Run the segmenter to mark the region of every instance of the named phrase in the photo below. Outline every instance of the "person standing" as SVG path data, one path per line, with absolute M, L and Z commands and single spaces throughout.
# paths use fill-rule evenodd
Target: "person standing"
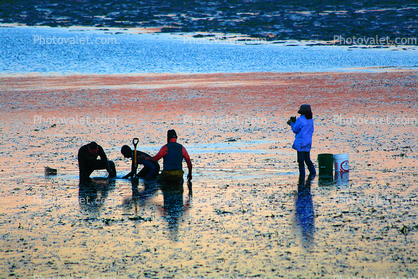
M 312 117 L 313 117 L 310 105 L 306 104 L 302 104 L 298 112 L 301 116 L 296 119 L 296 117 L 291 117 L 287 123 L 291 126 L 292 130 L 295 134 L 295 139 L 292 148 L 297 151 L 297 159 L 299 170 L 299 184 L 304 184 L 305 176 L 305 163 L 310 173 L 309 175 L 311 179 L 316 176 L 316 171 L 312 162 L 310 158 L 310 153 L 312 145 L 312 137 L 314 130 L 314 123 Z
M 95 170 L 106 169 L 109 174 L 109 178 L 113 178 L 116 177 L 116 171 L 114 162 L 108 160 L 106 155 L 102 147 L 95 142 L 92 142 L 88 144 L 81 147 L 78 152 L 78 163 L 79 167 L 80 179 L 87 180 L 90 178 L 91 173 Z M 100 160 L 97 160 L 97 157 L 100 157 Z

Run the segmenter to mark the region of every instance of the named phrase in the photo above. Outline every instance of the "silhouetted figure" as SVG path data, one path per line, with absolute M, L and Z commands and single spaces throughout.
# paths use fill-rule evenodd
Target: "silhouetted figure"
M 95 170 L 107 169 L 110 178 L 116 177 L 116 172 L 115 165 L 113 161 L 109 161 L 102 147 L 95 142 L 92 142 L 88 144 L 81 147 L 78 152 L 78 160 L 80 179 L 85 181 L 89 179 L 91 174 Z M 100 156 L 100 160 L 96 159 Z
M 149 179 L 156 178 L 158 175 L 160 170 L 160 166 L 157 161 L 147 160 L 140 160 L 143 158 L 151 158 L 151 156 L 146 153 L 140 151 L 136 151 L 137 155 L 137 165 L 142 164 L 144 167 L 137 174 L 136 171 L 137 166 L 135 166 L 134 161 L 133 159 L 132 161 L 131 172 L 124 176 L 123 178 L 142 178 Z M 125 158 L 133 158 L 133 154 L 134 154 L 133 150 L 127 145 L 123 145 L 121 149 L 121 152 Z
M 189 155 L 187 151 L 181 144 L 177 143 L 177 135 L 175 130 L 168 130 L 167 135 L 167 144 L 162 147 L 158 153 L 158 154 L 151 158 L 146 158 L 144 157 L 140 160 L 151 160 L 156 162 L 162 158 L 163 158 L 163 170 L 159 176 L 158 181 L 163 187 L 171 185 L 174 187 L 181 185 L 182 188 L 183 182 L 183 173 L 182 165 L 183 159 L 186 161 L 188 169 L 188 181 L 192 181 L 192 164 Z

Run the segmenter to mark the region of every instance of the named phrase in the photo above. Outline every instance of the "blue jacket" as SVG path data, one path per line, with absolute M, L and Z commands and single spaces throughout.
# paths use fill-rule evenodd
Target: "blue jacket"
M 311 150 L 312 142 L 312 137 L 314 130 L 314 124 L 312 119 L 308 119 L 303 115 L 301 115 L 296 121 L 295 123 L 291 123 L 292 131 L 296 134 L 295 136 L 295 140 L 293 144 L 292 148 L 298 151 L 303 151 L 308 152 Z

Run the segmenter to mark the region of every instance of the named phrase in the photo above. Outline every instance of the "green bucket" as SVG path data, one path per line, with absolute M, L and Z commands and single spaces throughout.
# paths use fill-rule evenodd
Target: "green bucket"
M 318 159 L 319 176 L 324 178 L 331 177 L 332 179 L 333 175 L 333 154 L 326 153 L 324 154 L 318 154 L 317 161 Z

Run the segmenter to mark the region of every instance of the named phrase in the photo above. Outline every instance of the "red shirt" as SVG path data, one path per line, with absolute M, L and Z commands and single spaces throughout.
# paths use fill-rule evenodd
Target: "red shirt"
M 157 154 L 153 157 L 152 156 L 152 160 L 157 161 L 161 159 L 163 157 L 168 153 L 168 149 L 167 145 L 164 145 Z M 191 168 L 191 161 L 189 155 L 187 151 L 183 145 L 182 150 L 182 154 L 186 162 L 189 169 Z M 169 142 L 176 142 L 177 139 L 175 138 L 171 138 Z

